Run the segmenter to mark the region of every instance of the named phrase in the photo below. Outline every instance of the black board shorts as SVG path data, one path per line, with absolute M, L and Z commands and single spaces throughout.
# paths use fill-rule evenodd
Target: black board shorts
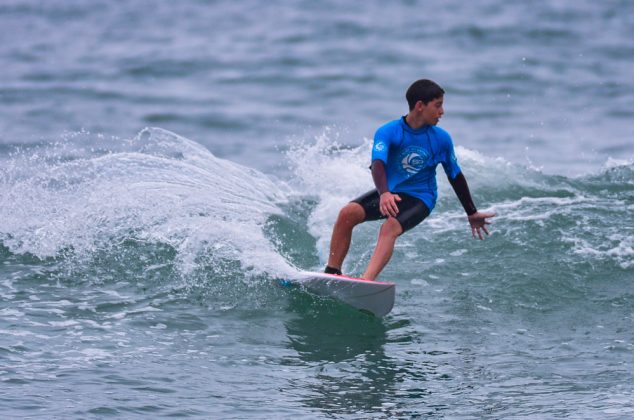
M 396 202 L 399 212 L 396 217 L 404 232 L 414 227 L 423 221 L 430 213 L 429 208 L 425 205 L 423 201 L 408 194 L 395 192 L 402 200 Z M 378 190 L 373 189 L 351 201 L 361 205 L 365 212 L 365 217 L 364 221 L 370 221 L 382 219 L 386 219 L 388 217 L 381 214 L 379 209 L 380 197 Z

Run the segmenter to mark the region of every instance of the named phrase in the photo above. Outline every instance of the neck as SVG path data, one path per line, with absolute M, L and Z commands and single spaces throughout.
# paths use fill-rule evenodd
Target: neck
M 408 125 L 413 129 L 418 129 L 424 126 L 424 121 L 422 115 L 417 115 L 410 111 L 406 116 L 405 119 Z

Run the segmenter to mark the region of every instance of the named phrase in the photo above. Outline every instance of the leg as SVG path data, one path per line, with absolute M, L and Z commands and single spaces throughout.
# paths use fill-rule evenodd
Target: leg
M 396 239 L 403 232 L 403 228 L 397 219 L 391 217 L 380 227 L 379 237 L 373 254 L 366 270 L 362 277 L 363 278 L 371 280 L 375 280 L 390 259 L 392 255 Z
M 330 246 L 330 252 L 327 266 L 334 268 L 340 269 L 347 254 L 350 246 L 353 228 L 365 220 L 365 212 L 362 206 L 355 202 L 351 202 L 341 209 L 333 230 Z

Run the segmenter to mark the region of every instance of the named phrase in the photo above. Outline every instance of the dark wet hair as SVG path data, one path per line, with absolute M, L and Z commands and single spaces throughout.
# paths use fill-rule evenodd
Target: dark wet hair
M 412 110 L 417 102 L 421 101 L 426 104 L 435 99 L 442 97 L 445 92 L 438 84 L 428 79 L 421 79 L 414 82 L 408 89 L 406 93 L 406 97 L 410 110 Z

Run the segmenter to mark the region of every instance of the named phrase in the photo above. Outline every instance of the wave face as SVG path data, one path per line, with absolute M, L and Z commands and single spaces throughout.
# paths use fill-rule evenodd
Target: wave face
M 328 129 L 312 143 L 298 143 L 286 153 L 290 176 L 283 180 L 217 157 L 197 143 L 165 130 L 149 127 L 130 140 L 112 139 L 107 149 L 94 149 L 89 133 L 71 134 L 60 142 L 15 150 L 4 158 L 2 176 L 2 204 L 0 216 L 0 236 L 7 251 L 15 255 L 30 255 L 43 260 L 60 257 L 87 258 L 101 251 L 115 254 L 121 243 L 158 244 L 172 249 L 183 274 L 197 268 L 196 258 L 207 257 L 230 260 L 256 274 L 281 275 L 295 268 L 315 269 L 325 261 L 333 221 L 342 205 L 372 187 L 367 164 L 369 140 L 356 148 L 343 146 L 332 140 Z M 544 262 L 528 255 L 551 255 L 565 271 L 589 262 L 607 270 L 629 270 L 633 265 L 631 221 L 633 179 L 631 162 L 608 161 L 601 172 L 574 178 L 555 176 L 497 159 L 488 158 L 459 146 L 456 151 L 480 208 L 497 212 L 491 242 L 504 241 L 504 252 L 512 245 L 525 254 L 518 255 L 517 268 Z M 438 173 L 440 196 L 436 210 L 420 227 L 399 239 L 399 245 L 424 259 L 443 256 L 443 252 L 458 248 L 460 256 L 473 251 L 479 262 L 498 257 L 488 243 L 471 242 L 461 208 L 443 174 Z M 353 274 L 359 274 L 369 254 L 378 223 L 360 225 L 358 235 L 364 246 L 354 247 L 346 268 Z M 290 243 L 303 252 L 292 252 Z
M 30 254 L 41 259 L 71 253 L 75 256 L 86 256 L 97 251 L 115 251 L 121 242 L 155 243 L 174 248 L 185 271 L 192 268 L 190 259 L 202 255 L 224 256 L 265 271 L 276 255 L 260 229 L 270 215 L 282 212 L 278 206 L 286 199 L 279 187 L 265 176 L 252 169 L 217 158 L 200 145 L 163 129 L 147 128 L 131 140 L 112 140 L 106 151 L 83 145 L 77 134 L 64 142 L 20 150 L 7 158 L 2 176 L 2 204 L 0 230 L 4 246 L 14 254 Z
M 42 400 L 17 396 L 21 385 L 62 398 L 67 386 L 79 389 L 77 413 L 125 413 L 136 410 L 134 402 L 112 405 L 107 389 L 121 397 L 131 389 L 140 400 L 165 393 L 172 413 L 182 398 L 217 392 L 219 405 L 209 408 L 198 398 L 191 406 L 192 413 L 220 415 L 235 412 L 234 402 L 221 401 L 227 387 L 238 395 L 263 394 L 269 381 L 281 387 L 292 382 L 302 401 L 288 410 L 300 413 L 307 409 L 343 414 L 379 407 L 394 417 L 427 412 L 432 393 L 441 413 L 479 416 L 502 395 L 516 395 L 524 403 L 498 406 L 497 414 L 519 415 L 532 410 L 553 414 L 591 414 L 590 401 L 603 412 L 627 409 L 627 402 L 614 406 L 614 393 L 631 380 L 631 372 L 609 368 L 632 358 L 633 347 L 628 333 L 634 306 L 632 283 L 634 268 L 634 164 L 610 159 L 601 171 L 574 178 L 550 175 L 458 146 L 457 155 L 479 208 L 497 212 L 491 236 L 484 241 L 473 240 L 458 200 L 439 170 L 440 199 L 431 217 L 399 239 L 394 256 L 381 278 L 397 281 L 397 301 L 393 313 L 384 320 L 370 319 L 338 304 L 274 286 L 275 280 L 299 269 L 321 270 L 327 256 L 331 228 L 340 207 L 372 186 L 368 167 L 369 139 L 355 148 L 338 144 L 336 131 L 327 129 L 313 141 L 297 142 L 285 153 L 285 176 L 272 176 L 218 157 L 197 143 L 163 129 L 147 128 L 131 139 L 105 138 L 85 132 L 67 134 L 57 142 L 13 148 L 3 155 L 0 176 L 0 314 L 2 375 L 17 402 L 42 408 Z M 360 275 L 369 259 L 380 223 L 374 222 L 358 226 L 344 272 Z M 300 371 L 333 365 L 333 373 L 321 373 L 318 380 L 295 378 Z M 583 407 L 551 402 L 580 393 Z M 68 413 L 66 406 L 46 401 L 52 413 Z M 253 375 L 270 379 L 253 385 Z M 345 374 L 357 379 L 336 379 Z

